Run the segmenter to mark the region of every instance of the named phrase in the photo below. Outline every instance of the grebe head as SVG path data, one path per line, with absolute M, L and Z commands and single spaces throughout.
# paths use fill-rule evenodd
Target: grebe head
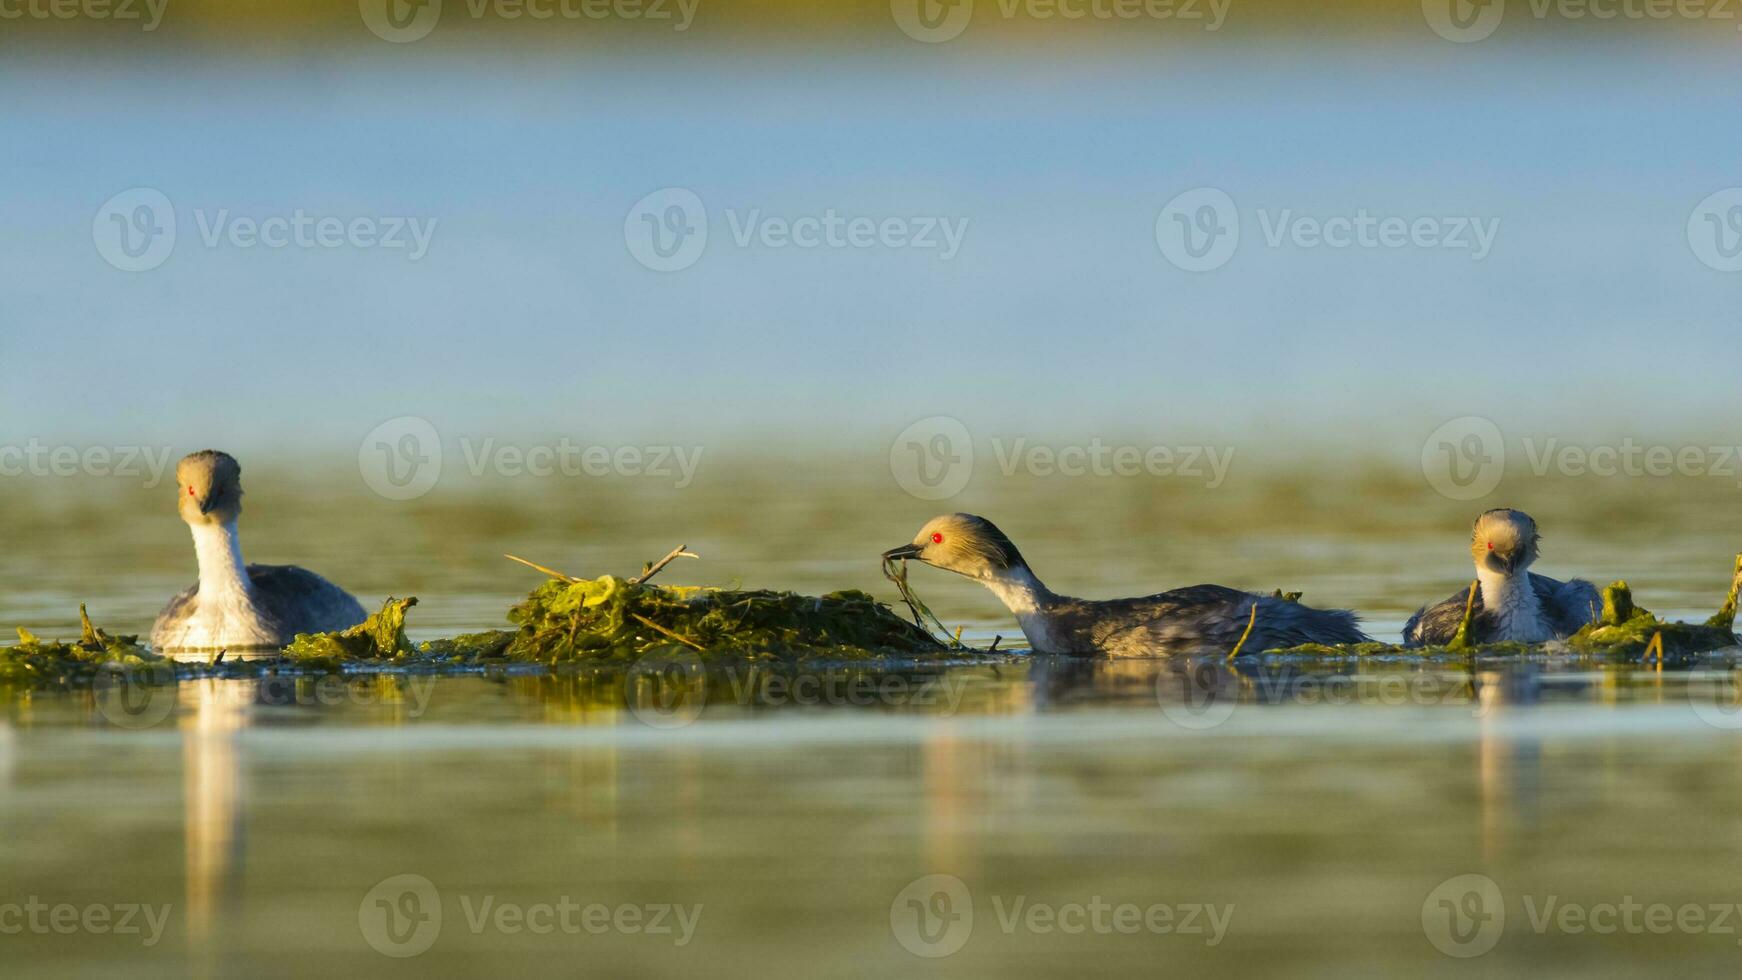
M 226 524 L 235 520 L 241 511 L 240 467 L 236 460 L 226 453 L 214 450 L 203 450 L 184 457 L 177 465 L 178 510 L 183 520 L 193 526 Z
M 1520 511 L 1502 508 L 1488 511 L 1479 516 L 1473 525 L 1471 552 L 1478 569 L 1485 569 L 1498 574 L 1510 575 L 1527 569 L 1538 557 L 1539 534 L 1532 518 Z
M 971 514 L 957 513 L 935 517 L 922 527 L 912 543 L 884 552 L 885 559 L 910 558 L 981 581 L 997 579 L 1014 569 L 1025 567 L 1026 563 L 1009 538 L 988 520 Z

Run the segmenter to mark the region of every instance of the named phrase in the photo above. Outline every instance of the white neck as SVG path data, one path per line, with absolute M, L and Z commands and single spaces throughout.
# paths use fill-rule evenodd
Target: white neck
M 246 571 L 234 520 L 223 524 L 209 524 L 191 525 L 199 569 L 199 592 L 204 606 L 214 600 L 232 596 L 250 596 L 252 591 L 251 583 Z
M 1016 617 L 1031 648 L 1037 653 L 1049 653 L 1064 652 L 1065 643 L 1054 635 L 1046 607 L 1055 597 L 1026 566 L 1018 566 L 982 581 L 1006 606 Z
M 1485 605 L 1491 608 L 1528 599 L 1534 602 L 1534 591 L 1531 586 L 1529 573 L 1525 569 L 1511 575 L 1495 571 L 1479 563 L 1475 571 L 1480 582 Z
M 1510 575 L 1494 571 L 1478 563 L 1477 570 L 1484 606 L 1494 617 L 1498 625 L 1498 633 L 1493 639 L 1539 642 L 1552 638 L 1553 632 L 1547 623 L 1528 571 L 1522 570 Z

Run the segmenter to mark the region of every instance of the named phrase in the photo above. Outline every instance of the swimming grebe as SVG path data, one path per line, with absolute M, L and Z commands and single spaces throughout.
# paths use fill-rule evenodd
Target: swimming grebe
M 1569 636 L 1601 616 L 1602 601 L 1596 586 L 1579 578 L 1564 582 L 1528 571 L 1538 556 L 1540 535 L 1533 519 L 1520 511 L 1501 508 L 1482 513 L 1473 524 L 1471 550 L 1479 586 L 1474 601 L 1470 641 L 1475 642 L 1542 642 Z M 1407 623 L 1404 632 L 1404 646 L 1442 645 L 1451 641 L 1462 623 L 1470 592 L 1466 587 L 1440 603 L 1420 609 Z
M 329 581 L 297 566 L 244 565 L 237 534 L 237 520 L 241 510 L 240 466 L 233 456 L 209 449 L 182 458 L 176 470 L 179 514 L 192 530 L 199 567 L 199 581 L 173 598 L 159 615 L 151 631 L 151 647 L 158 653 L 187 653 L 228 649 L 233 653 L 248 650 L 275 650 L 289 643 L 297 633 L 341 630 L 362 623 L 366 614 L 356 599 Z
M 1292 601 L 1213 585 L 1198 585 L 1144 597 L 1097 601 L 1056 595 L 1040 582 L 1009 538 L 985 518 L 960 513 L 935 517 L 922 528 L 912 543 L 884 552 L 885 559 L 915 559 L 981 582 L 1003 601 L 1017 619 L 1031 648 L 1035 653 L 1122 656 L 1148 656 L 1173 653 L 1230 653 L 1252 623 L 1252 632 L 1243 649 L 1250 652 L 1309 643 L 1356 643 L 1370 640 L 1357 628 L 1357 618 L 1351 611 L 1314 609 Z

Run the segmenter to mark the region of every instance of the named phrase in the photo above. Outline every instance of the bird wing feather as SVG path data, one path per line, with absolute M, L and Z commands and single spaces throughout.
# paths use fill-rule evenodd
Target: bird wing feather
M 287 634 L 339 631 L 362 623 L 367 616 L 360 603 L 347 592 L 328 580 L 299 566 L 249 564 L 247 570 L 256 596 L 267 613 Z
M 1464 588 L 1438 603 L 1423 607 L 1414 614 L 1406 624 L 1404 631 L 1404 647 L 1444 646 L 1453 639 L 1462 623 L 1470 589 Z M 1477 641 L 1485 633 L 1488 623 L 1481 592 L 1478 588 L 1474 603 L 1472 630 Z
M 172 597 L 154 621 L 150 635 L 150 641 L 154 649 L 160 649 L 167 645 L 173 645 L 171 631 L 178 625 L 184 623 L 192 617 L 198 607 L 198 582 Z
M 1600 593 L 1591 582 L 1581 579 L 1574 579 L 1564 582 L 1532 572 L 1531 579 L 1534 590 L 1556 637 L 1565 637 L 1575 633 L 1584 626 L 1600 619 L 1603 605 Z
M 1146 655 L 1192 653 L 1226 654 L 1232 651 L 1251 624 L 1253 628 L 1246 649 L 1252 652 L 1311 643 L 1353 643 L 1367 641 L 1352 611 L 1319 609 L 1281 598 L 1265 596 L 1216 585 L 1196 585 L 1151 596 L 1094 604 L 1093 618 L 1121 625 L 1105 626 L 1090 631 L 1092 649 L 1112 655 Z M 1254 603 L 1259 608 L 1255 625 L 1252 618 Z

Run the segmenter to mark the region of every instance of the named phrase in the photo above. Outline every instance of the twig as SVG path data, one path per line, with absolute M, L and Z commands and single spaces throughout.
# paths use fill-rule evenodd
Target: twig
M 694 641 L 663 627 L 641 615 L 632 613 L 632 617 L 650 628 L 670 638 L 683 643 L 701 652 L 706 652 L 704 647 Z
M 1472 581 L 1467 595 L 1465 611 L 1459 627 L 1454 636 L 1446 647 L 1451 650 L 1468 650 L 1472 645 L 1469 635 L 1473 621 L 1475 600 L 1479 593 L 1480 579 Z
M 639 576 L 630 580 L 631 584 L 644 584 L 668 564 L 679 557 L 699 558 L 700 556 L 686 550 L 687 545 L 680 545 L 651 565 Z
M 1248 624 L 1236 645 L 1228 655 L 1226 659 L 1230 661 L 1238 656 L 1251 635 L 1255 626 L 1259 607 L 1259 603 L 1255 600 L 1252 605 Z
M 1663 640 L 1661 631 L 1657 631 L 1648 645 L 1642 659 L 1642 663 L 1649 661 L 1654 653 L 1656 657 L 1656 671 L 1662 673 L 1664 663 L 1664 651 Z
M 505 558 L 532 568 L 564 582 L 572 584 L 580 580 L 566 574 L 511 554 L 504 554 Z
M 883 572 L 886 578 L 895 583 L 904 602 L 909 608 L 915 626 L 923 630 L 927 628 L 921 617 L 920 608 L 922 604 L 911 594 L 906 582 L 906 566 L 904 560 L 898 569 L 892 560 L 885 559 L 883 563 Z
M 960 642 L 960 629 L 953 636 L 948 628 L 911 589 L 907 582 L 906 560 L 901 560 L 898 569 L 894 560 L 884 559 L 883 566 L 884 576 L 894 583 L 911 612 L 916 626 L 930 635 L 932 629 L 926 625 L 925 619 L 929 619 L 946 638 L 946 646 L 951 649 L 963 650 L 970 649 Z
M 81 634 L 80 645 L 85 648 L 95 650 L 101 650 L 103 646 L 103 638 L 100 630 L 95 628 L 89 617 L 84 603 L 80 603 Z

